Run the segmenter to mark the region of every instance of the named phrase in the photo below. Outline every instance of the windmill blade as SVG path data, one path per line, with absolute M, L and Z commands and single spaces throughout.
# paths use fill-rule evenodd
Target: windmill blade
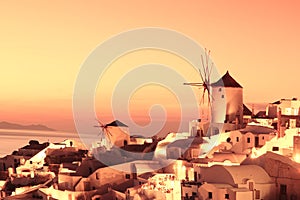
M 204 83 L 206 83 L 207 82 L 207 79 L 206 79 L 207 78 L 206 70 L 205 70 L 205 64 L 204 64 L 203 55 L 201 55 L 201 62 L 202 62 L 202 66 L 203 66 L 204 80 L 201 74 L 201 76 Z M 199 70 L 200 71 L 200 70 Z M 201 73 L 201 72 L 200 73 Z
M 106 126 L 100 121 L 101 120 L 95 119 L 101 127 L 102 127 Z
M 185 85 L 198 86 L 203 86 L 203 83 L 193 83 L 187 82 L 189 83 L 182 83 Z
M 211 82 L 210 83 L 211 79 L 210 81 L 211 76 L 211 73 L 214 65 L 213 61 L 212 63 L 209 70 L 208 75 L 209 73 L 209 85 Z
M 200 69 L 198 69 L 200 76 L 200 77 L 203 83 L 204 82 L 206 81 L 204 79 L 202 73 Z
M 99 137 L 102 133 L 103 135 L 103 130 L 101 130 L 102 131 L 99 131 L 98 135 Z
M 110 136 L 112 136 L 112 134 L 109 130 L 107 126 L 105 129 Z
M 105 136 L 106 136 L 109 143 L 111 144 L 111 139 L 112 135 L 110 131 L 106 128 L 105 131 Z
M 208 103 L 211 108 L 212 108 L 212 101 L 214 101 L 214 98 L 210 90 L 208 90 Z
M 105 125 L 99 120 L 96 118 L 94 119 L 97 121 L 99 125 L 95 125 L 94 127 L 101 128 L 102 133 L 104 133 L 104 129 Z M 100 133 L 99 131 L 98 136 L 100 136 L 101 132 Z
M 204 87 L 203 91 L 202 96 L 200 100 L 200 106 L 203 102 L 204 104 L 205 91 L 206 89 Z
M 206 48 L 205 50 L 206 54 L 205 52 L 206 58 L 206 71 L 207 77 L 209 80 L 209 63 L 210 51 L 209 49 L 208 54 Z

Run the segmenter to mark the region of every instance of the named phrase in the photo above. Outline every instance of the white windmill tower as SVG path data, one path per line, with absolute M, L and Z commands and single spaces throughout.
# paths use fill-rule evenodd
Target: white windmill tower
M 207 108 L 208 112 L 207 117 L 209 119 L 207 123 L 203 123 L 203 118 L 198 122 L 198 126 L 203 126 L 196 129 L 203 132 L 204 134 L 213 135 L 220 133 L 220 132 L 238 129 L 243 126 L 243 89 L 241 85 L 230 75 L 228 71 L 217 81 L 212 83 L 211 80 L 212 71 L 214 64 L 209 60 L 210 52 L 205 51 L 205 60 L 201 54 L 202 70 L 199 70 L 200 76 L 203 82 L 197 83 L 184 83 L 187 85 L 196 86 L 203 89 L 202 96 L 200 100 L 200 108 L 203 109 L 205 96 L 207 95 Z
M 224 126 L 227 126 L 227 129 L 230 130 L 241 128 L 243 124 L 243 87 L 230 75 L 228 71 L 216 82 L 211 84 L 212 88 L 212 93 L 214 94 L 213 111 L 215 113 L 225 108 L 225 112 L 215 117 L 215 123 L 224 123 Z

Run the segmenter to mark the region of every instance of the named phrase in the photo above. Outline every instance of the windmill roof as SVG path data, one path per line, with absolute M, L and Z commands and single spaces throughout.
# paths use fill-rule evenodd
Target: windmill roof
M 260 111 L 254 116 L 257 118 L 263 118 L 267 117 L 266 112 L 267 111 Z
M 230 75 L 228 71 L 227 71 L 225 75 L 216 82 L 210 85 L 215 86 L 230 87 L 238 88 L 242 88 L 242 86 Z
M 282 102 L 279 100 L 272 103 L 273 104 L 280 104 Z
M 105 127 L 111 126 L 118 127 L 129 127 L 127 125 L 123 123 L 118 120 L 116 120 L 110 123 L 105 125 Z
M 248 107 L 244 104 L 243 105 L 243 115 L 252 115 L 252 113 Z

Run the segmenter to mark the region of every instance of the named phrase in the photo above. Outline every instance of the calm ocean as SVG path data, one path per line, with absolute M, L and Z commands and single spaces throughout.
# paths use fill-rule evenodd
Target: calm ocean
M 47 131 L 25 130 L 18 130 L 0 129 L 0 157 L 4 157 L 5 155 L 10 154 L 15 150 L 17 150 L 22 147 L 28 144 L 30 140 L 38 140 L 40 143 L 45 142 L 60 142 L 66 139 L 72 139 L 77 141 L 81 141 L 77 133 L 73 133 L 56 131 Z

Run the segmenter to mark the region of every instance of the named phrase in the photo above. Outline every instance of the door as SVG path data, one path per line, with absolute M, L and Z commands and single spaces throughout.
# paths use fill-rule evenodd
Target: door
M 259 145 L 259 137 L 257 136 L 255 136 L 255 147 L 258 147 Z
M 282 184 L 280 186 L 280 200 L 287 200 L 287 186 Z

